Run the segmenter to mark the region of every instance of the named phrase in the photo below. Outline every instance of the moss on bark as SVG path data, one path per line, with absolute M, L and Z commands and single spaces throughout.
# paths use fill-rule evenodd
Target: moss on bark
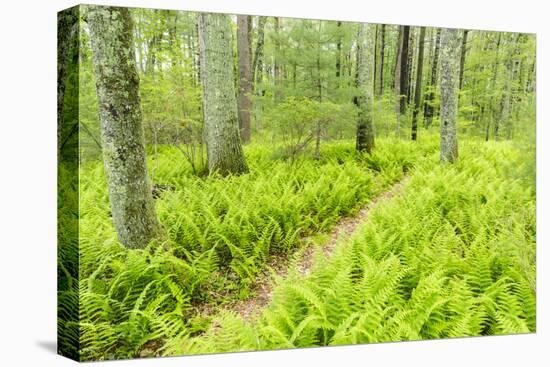
M 135 65 L 132 34 L 132 20 L 128 8 L 87 6 L 87 16 L 90 32 L 99 109 L 105 172 L 108 184 L 113 221 L 120 242 L 130 248 L 143 248 L 154 238 L 161 233 L 161 227 L 157 219 L 147 172 L 139 92 L 139 79 Z

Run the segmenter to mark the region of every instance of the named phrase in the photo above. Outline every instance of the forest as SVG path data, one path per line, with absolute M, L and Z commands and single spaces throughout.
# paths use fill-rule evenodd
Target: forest
M 168 10 L 81 5 L 58 13 L 58 348 L 62 355 L 84 361 L 229 352 L 536 332 L 536 38 L 533 34 L 261 16 L 216 14 Z

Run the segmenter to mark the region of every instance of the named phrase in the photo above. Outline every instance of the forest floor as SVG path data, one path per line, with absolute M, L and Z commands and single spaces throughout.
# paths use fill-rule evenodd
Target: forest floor
M 292 270 L 296 270 L 300 274 L 305 277 L 313 267 L 316 256 L 320 255 L 328 258 L 332 255 L 340 243 L 344 243 L 352 237 L 360 225 L 367 220 L 371 212 L 382 203 L 401 193 L 410 176 L 406 173 L 402 178 L 386 190 L 374 197 L 370 201 L 351 216 L 342 217 L 334 226 L 328 234 L 306 236 L 301 239 L 302 245 L 298 251 L 292 255 L 291 261 L 286 257 L 275 257 L 268 262 L 266 269 L 258 278 L 251 290 L 251 296 L 246 299 L 226 304 L 222 306 L 205 304 L 200 306 L 198 312 L 204 316 L 213 315 L 221 310 L 234 312 L 243 319 L 248 321 L 252 320 L 259 315 L 261 310 L 267 306 L 273 297 L 273 291 L 277 283 L 285 279 Z

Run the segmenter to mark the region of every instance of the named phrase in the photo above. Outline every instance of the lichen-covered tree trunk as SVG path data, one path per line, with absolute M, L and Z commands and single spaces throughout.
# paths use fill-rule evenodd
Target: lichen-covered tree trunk
M 422 91 L 423 64 L 424 55 L 425 27 L 421 27 L 420 30 L 418 45 L 418 54 L 416 78 L 415 88 L 414 105 L 411 128 L 411 138 L 413 141 L 417 140 L 417 120 L 420 107 Z
M 163 231 L 157 219 L 147 172 L 139 92 L 139 80 L 134 59 L 132 24 L 131 15 L 127 8 L 96 6 L 87 6 L 87 18 L 90 32 L 100 120 L 105 174 L 107 179 L 114 226 L 120 242 L 128 248 L 143 248 Z
M 233 51 L 231 45 L 231 32 L 229 16 L 222 14 L 215 14 L 201 13 L 198 17 L 200 53 L 201 78 L 203 86 L 203 101 L 205 140 L 207 149 L 208 168 L 211 173 L 217 172 L 222 175 L 241 174 L 248 171 L 241 144 L 234 82 L 234 64 Z
M 432 124 L 434 112 L 434 108 L 432 104 L 435 97 L 435 88 L 437 80 L 437 74 L 439 58 L 440 43 L 441 29 L 437 29 L 435 41 L 434 52 L 431 68 L 431 74 L 429 84 L 429 91 L 426 96 L 424 106 L 424 125 L 429 128 Z
M 375 144 L 374 139 L 374 131 L 372 117 L 374 85 L 374 45 L 375 39 L 374 34 L 375 32 L 374 25 L 361 23 L 357 43 L 358 60 L 357 71 L 357 90 L 358 88 L 357 104 L 359 108 L 359 113 L 357 126 L 356 145 L 356 150 L 361 152 L 364 151 L 370 153 Z
M 440 163 L 453 162 L 458 158 L 458 145 L 456 131 L 456 124 L 458 104 L 458 87 L 461 37 L 462 33 L 457 29 L 450 29 L 446 28 L 441 31 L 441 73 L 440 77 L 441 105 L 440 115 L 441 119 L 440 126 Z
M 241 135 L 243 142 L 250 142 L 251 126 L 251 119 L 250 117 L 252 104 L 251 100 L 252 86 L 252 80 L 250 58 L 250 51 L 249 16 L 245 15 L 238 15 L 237 18 L 238 30 L 237 39 L 238 61 L 238 112 Z

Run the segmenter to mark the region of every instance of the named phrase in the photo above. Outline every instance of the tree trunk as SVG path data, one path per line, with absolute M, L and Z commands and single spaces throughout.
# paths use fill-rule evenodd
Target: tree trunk
M 378 81 L 378 86 L 377 93 L 379 97 L 381 97 L 383 93 L 383 83 L 384 61 L 385 39 L 385 24 L 382 24 L 380 30 L 379 56 L 378 63 L 378 69 L 377 73 Z
M 487 92 L 491 94 L 491 96 L 489 99 L 489 107 L 488 105 L 490 116 L 489 121 L 487 121 L 486 134 L 485 140 L 488 141 L 490 136 L 491 121 L 495 121 L 495 139 L 498 135 L 498 131 L 499 127 L 498 120 L 495 119 L 494 97 L 493 97 L 497 79 L 499 66 L 499 50 L 501 42 L 501 38 L 502 34 L 498 32 L 498 35 L 495 52 L 495 57 L 493 65 L 493 71 L 490 83 L 488 85 Z
M 58 143 L 57 148 L 58 158 L 61 158 L 62 150 L 63 147 L 71 137 L 76 137 L 75 144 L 68 144 L 73 148 L 70 155 L 72 159 L 77 159 L 78 133 L 78 111 L 74 111 L 71 121 L 65 121 L 65 116 L 66 112 L 64 108 L 66 92 L 68 88 L 72 90 L 77 94 L 78 84 L 78 78 L 67 88 L 67 77 L 72 70 L 78 76 L 79 38 L 79 7 L 77 6 L 63 11 L 58 14 L 57 24 L 58 28 L 57 33 L 57 139 Z
M 401 115 L 406 113 L 407 102 L 407 98 L 409 87 L 409 67 L 408 63 L 409 57 L 409 42 L 410 26 L 403 26 L 403 30 L 402 41 L 400 56 L 400 86 L 399 90 L 400 100 L 400 106 L 399 111 Z
M 409 36 L 409 48 L 407 64 L 408 70 L 407 93 L 407 98 L 406 102 L 409 106 L 411 103 L 414 86 L 414 64 L 415 48 L 411 46 L 414 45 L 414 37 L 416 33 L 415 28 L 411 28 Z
M 273 71 L 274 83 L 275 89 L 274 94 L 274 98 L 276 103 L 280 101 L 281 99 L 280 73 L 280 62 L 279 58 L 281 54 L 280 39 L 279 41 L 280 33 L 280 25 L 281 21 L 279 17 L 274 17 L 274 28 L 276 40 L 275 38 L 275 51 Z
M 358 92 L 357 101 L 359 108 L 359 113 L 357 126 L 356 147 L 356 151 L 370 153 L 375 144 L 374 139 L 374 131 L 372 118 L 374 83 L 374 31 L 374 25 L 361 23 L 357 42 L 358 62 L 358 71 L 357 86 Z
M 87 16 L 93 54 L 93 64 L 95 73 L 105 172 L 108 184 L 113 221 L 120 242 L 128 248 L 143 248 L 163 231 L 157 219 L 150 185 L 148 179 L 139 92 L 139 81 L 134 58 L 132 23 L 130 12 L 128 8 L 89 6 Z
M 203 101 L 205 140 L 207 149 L 208 168 L 211 173 L 217 172 L 222 175 L 237 174 L 249 172 L 244 156 L 241 144 L 234 86 L 234 64 L 233 51 L 231 47 L 231 38 L 230 17 L 224 14 L 216 14 L 202 13 L 198 15 L 201 76 L 203 87 Z
M 513 36 L 512 42 L 508 56 L 506 59 L 506 76 L 505 89 L 501 105 L 502 107 L 500 115 L 500 122 L 506 130 L 506 138 L 510 140 L 512 131 L 511 116 L 512 85 L 516 78 L 516 64 L 515 57 L 519 52 L 519 34 L 515 33 Z M 495 133 L 495 139 L 498 139 L 498 130 Z
M 466 56 L 467 48 L 467 42 L 468 30 L 463 30 L 463 36 L 461 46 L 460 64 L 459 79 L 459 90 L 462 90 L 463 86 L 464 76 L 464 68 Z
M 394 81 L 393 81 L 395 96 L 396 96 L 395 103 L 396 125 L 396 133 L 398 137 L 400 134 L 400 117 L 401 119 L 400 108 L 401 99 L 400 92 L 400 85 L 401 77 L 400 79 L 401 71 L 401 53 L 403 38 L 403 26 L 398 26 L 398 35 L 396 49 L 396 55 L 394 73 Z
M 249 16 L 245 15 L 237 15 L 238 31 L 237 39 L 238 59 L 238 112 L 241 135 L 243 142 L 250 142 L 250 137 L 251 121 L 250 116 L 252 104 L 251 102 L 252 84 L 251 78 L 252 80 L 250 61 L 250 53 Z
M 439 56 L 440 45 L 441 29 L 439 28 L 436 33 L 434 56 L 432 61 L 430 81 L 429 84 L 430 90 L 427 94 L 425 99 L 424 108 L 424 124 L 426 127 L 430 127 L 432 123 L 434 112 L 434 108 L 432 104 L 435 97 L 435 88 L 437 80 L 437 75 Z
M 458 84 L 460 55 L 461 31 L 456 29 L 452 29 L 444 28 L 441 33 L 441 80 L 440 84 L 441 96 L 441 107 L 440 114 L 441 118 L 440 133 L 440 163 L 453 162 L 458 158 L 458 145 L 456 131 L 456 125 L 458 101 Z
M 321 62 L 321 32 L 322 22 L 323 21 L 319 20 L 318 27 L 318 33 L 319 37 L 317 45 L 316 70 L 317 69 L 317 85 L 318 99 L 321 103 L 323 99 L 322 92 L 322 85 Z M 316 161 L 320 159 L 320 148 L 322 129 L 321 122 L 317 120 L 316 125 L 316 138 L 315 157 Z
M 337 51 L 336 56 L 335 73 L 337 80 L 337 86 L 335 87 L 339 88 L 340 86 L 342 70 L 342 22 L 338 20 L 337 25 Z
M 261 82 L 262 68 L 262 64 L 264 41 L 264 33 L 265 25 L 267 17 L 263 16 L 259 16 L 258 21 L 257 33 L 258 31 L 257 40 L 252 67 L 252 74 L 253 90 L 255 90 L 258 83 Z
M 419 37 L 417 69 L 415 89 L 414 106 L 413 114 L 412 119 L 411 134 L 411 138 L 413 141 L 417 140 L 417 117 L 419 112 L 421 100 L 422 86 L 423 65 L 424 51 L 425 31 L 425 27 L 421 27 Z

